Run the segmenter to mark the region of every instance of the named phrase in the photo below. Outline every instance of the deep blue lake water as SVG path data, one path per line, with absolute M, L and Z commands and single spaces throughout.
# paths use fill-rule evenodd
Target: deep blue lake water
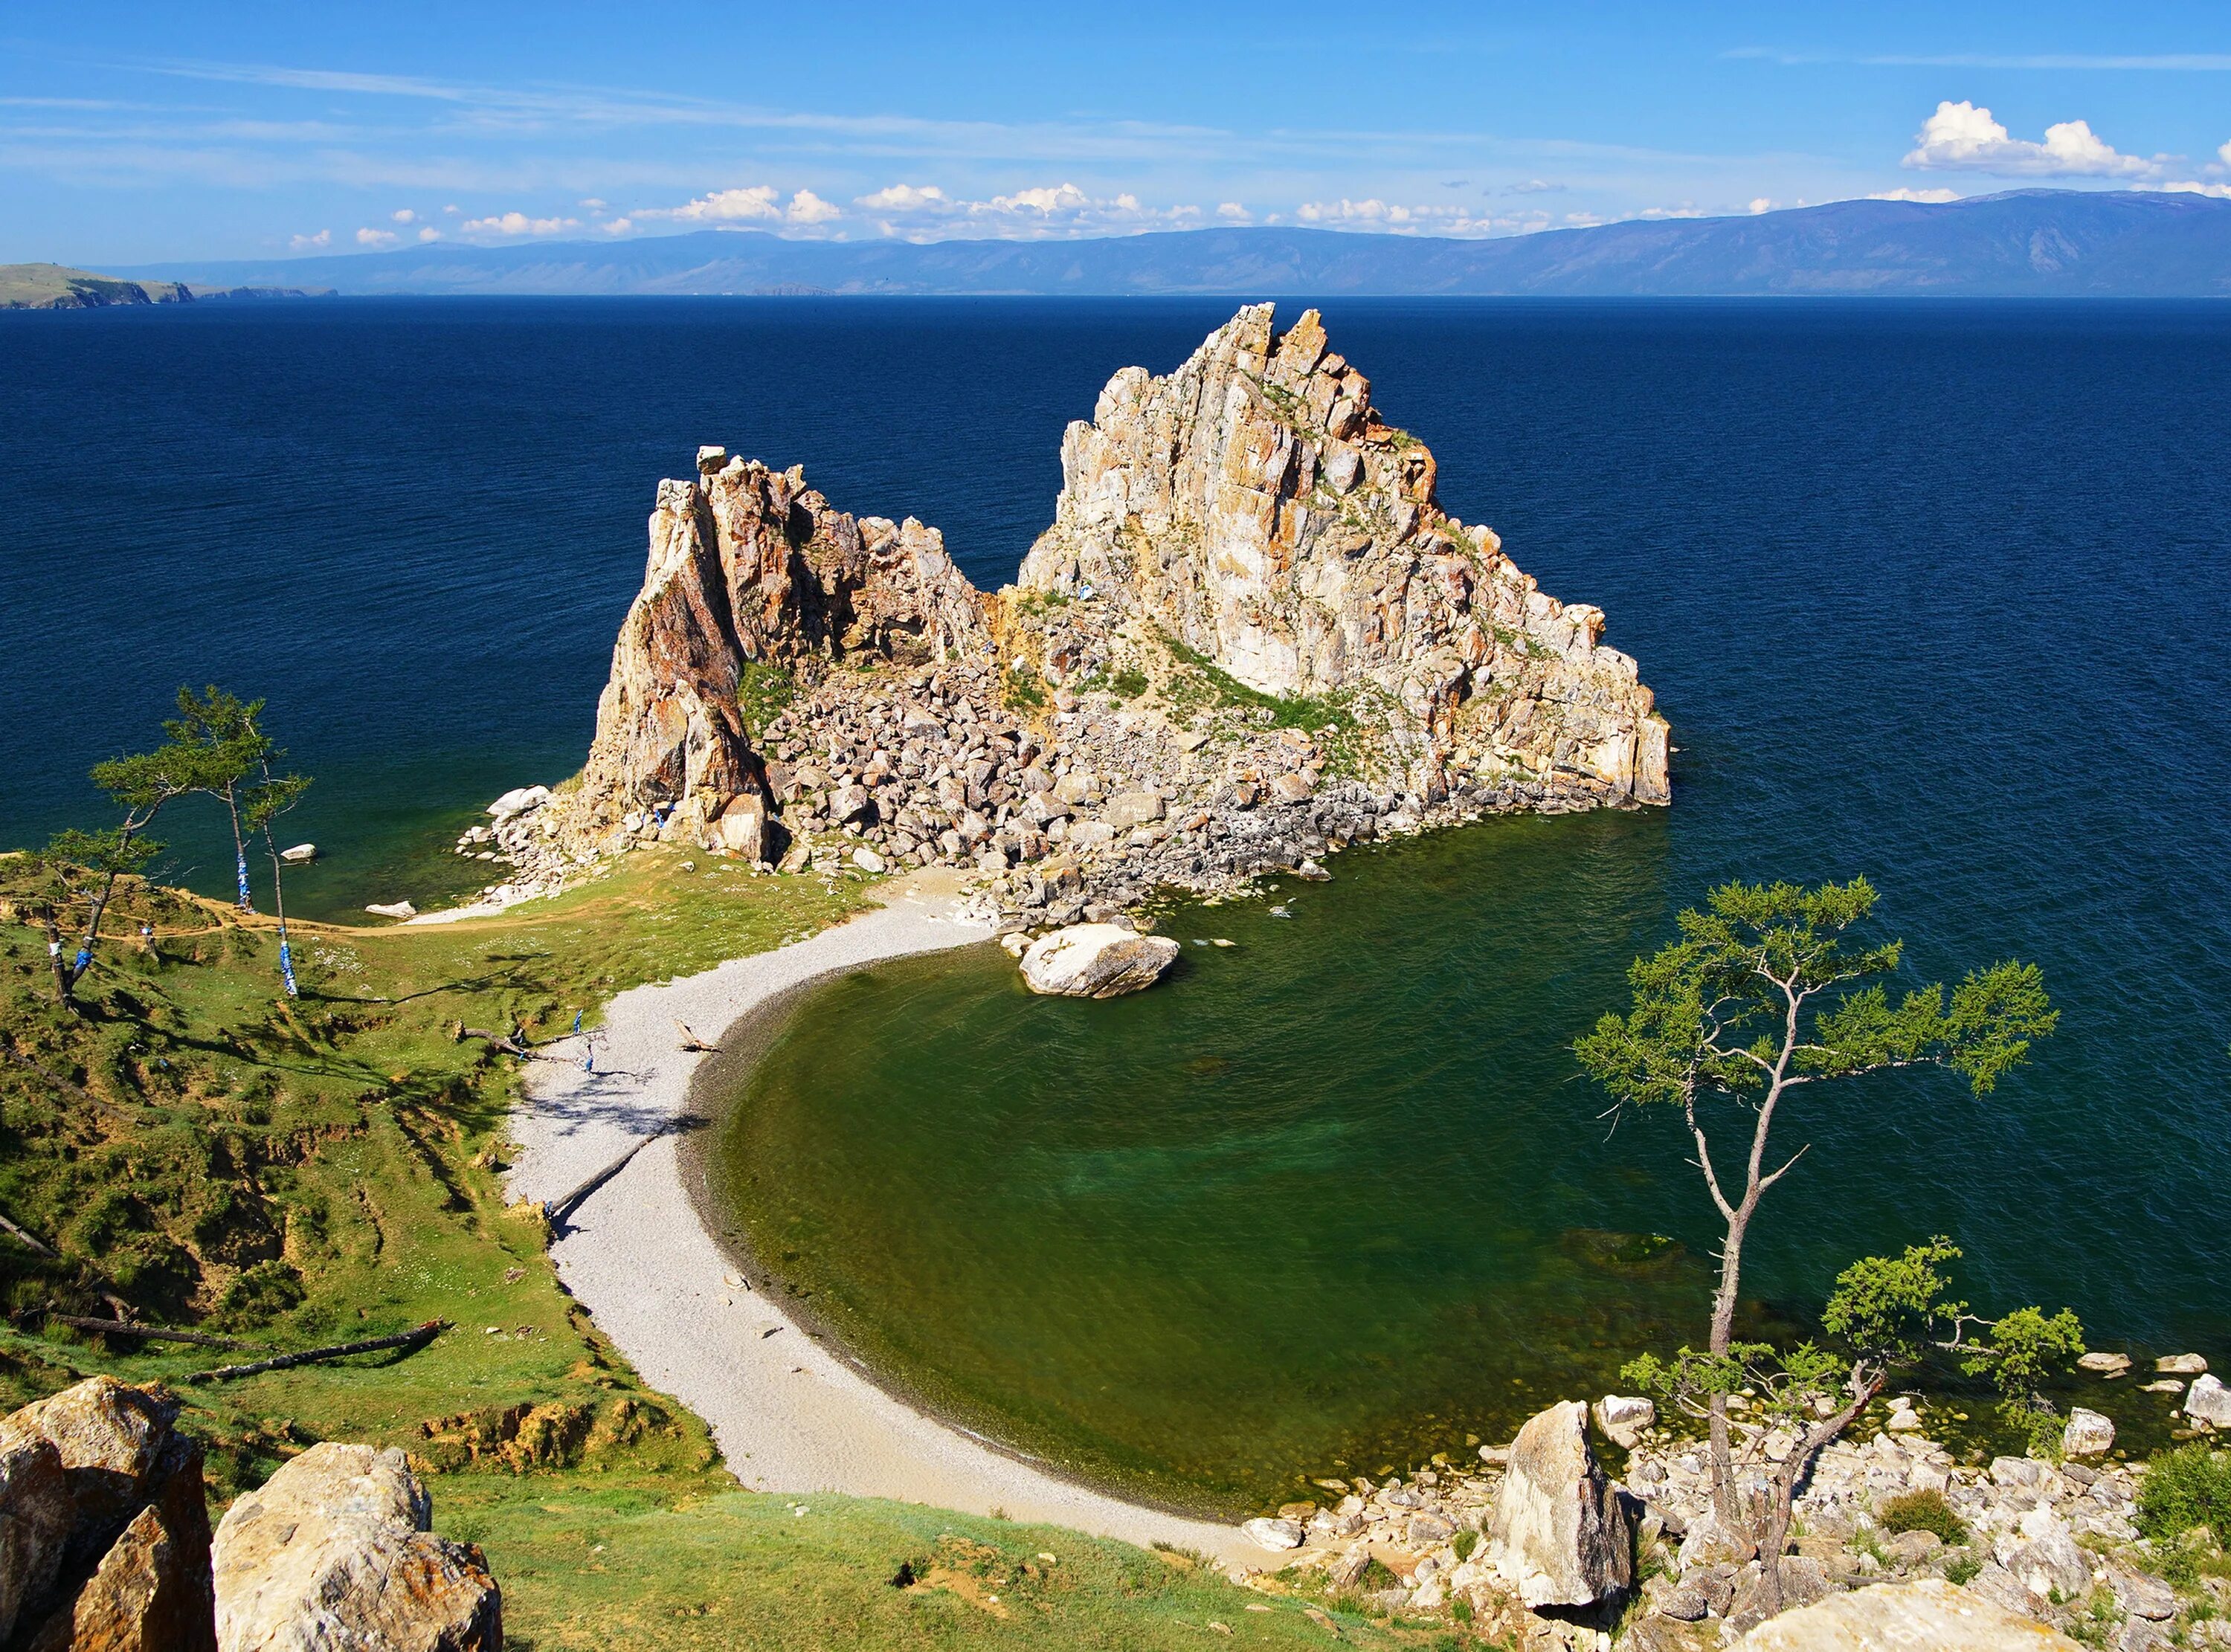
M 1805 1229 L 1761 1250 L 1762 1287 L 1816 1293 L 1829 1261 L 1945 1228 L 1969 1244 L 1976 1298 L 2067 1300 L 2100 1335 L 2231 1353 L 2231 308 L 2202 305 L 1340 301 L 1327 312 L 1335 345 L 1371 375 L 1386 415 L 1433 446 L 1448 507 L 1497 528 L 1513 558 L 1559 597 L 1599 603 L 1674 724 L 1676 805 L 1640 829 L 1569 824 L 1604 876 L 1574 885 L 1572 926 L 1547 934 L 1540 967 L 1579 974 L 1591 1016 L 1626 958 L 1717 879 L 1869 875 L 1917 971 L 1944 973 L 2011 953 L 2040 961 L 2065 1012 L 2060 1035 L 1985 1108 L 1940 1091 L 1862 1094 L 1820 1114 Z M 616 627 L 638 581 L 654 487 L 710 441 L 806 472 L 843 508 L 931 521 L 980 583 L 1005 578 L 1051 511 L 1061 429 L 1126 363 L 1166 371 L 1231 309 L 1223 301 L 370 300 L 0 317 L 0 389 L 14 412 L 0 491 L 0 843 L 94 816 L 85 765 L 148 737 L 178 682 L 210 678 L 272 698 L 272 722 L 320 784 L 295 823 L 332 853 L 301 884 L 313 913 L 456 887 L 443 836 L 501 789 L 578 766 Z M 1616 1225 L 1708 1238 L 1677 1165 Z M 213 836 L 178 834 L 178 869 L 222 892 L 227 859 Z M 1344 935 L 1330 921 L 1260 943 L 1333 958 Z M 1463 965 L 1465 903 L 1451 900 L 1445 954 Z M 1457 877 L 1468 849 L 1429 851 L 1431 875 Z M 1580 1027 L 1541 1025 L 1546 1062 Z

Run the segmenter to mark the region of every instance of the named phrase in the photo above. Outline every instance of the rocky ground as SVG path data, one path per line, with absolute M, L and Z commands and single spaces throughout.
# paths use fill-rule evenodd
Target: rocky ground
M 770 868 L 826 876 L 945 864 L 980 874 L 983 900 L 1009 929 L 1029 932 L 1129 916 L 1159 890 L 1229 893 L 1263 874 L 1320 872 L 1322 858 L 1347 846 L 1504 812 L 1566 812 L 1624 802 L 1584 772 L 1515 769 L 1418 791 L 1360 779 L 1356 748 L 1373 731 L 1330 710 L 1258 705 L 1167 648 L 1103 631 L 1095 649 L 1071 656 L 1070 684 L 979 661 L 917 668 L 829 669 L 767 719 L 759 733 L 777 827 L 760 840 Z M 562 842 L 548 790 L 534 786 L 499 799 L 491 823 L 462 834 L 455 852 L 508 868 L 482 895 L 497 905 L 553 893 L 641 844 L 689 840 L 679 815 L 656 808 L 636 810 L 586 848 Z
M 1704 1448 L 1657 1427 L 1646 1403 L 1607 1397 L 1593 1409 L 1599 1425 L 1633 1442 L 1622 1475 L 1613 1481 L 1594 1459 L 1546 1451 L 1535 1436 L 1568 1404 L 1537 1417 L 1510 1447 L 1482 1447 L 1478 1464 L 1443 1456 L 1405 1476 L 1321 1481 L 1322 1500 L 1290 1504 L 1249 1527 L 1265 1547 L 1290 1547 L 1292 1558 L 1264 1586 L 1353 1598 L 1398 1617 L 1454 1618 L 1519 1648 L 1672 1652 L 1743 1644 L 1838 1647 L 1866 1643 L 1778 1630 L 1771 1642 L 1743 1638 L 1769 1620 L 1761 1561 L 1730 1546 L 1710 1518 Z M 1885 1584 L 1948 1585 L 1988 1622 L 2044 1623 L 2068 1638 L 2020 1642 L 2040 1647 L 2079 1643 L 2129 1652 L 2231 1643 L 2231 1582 L 2204 1561 L 2221 1553 L 2208 1539 L 2199 1565 L 2174 1565 L 2133 1524 L 2145 1466 L 2111 1460 L 2112 1427 L 2087 1410 L 2073 1413 L 2062 1462 L 2008 1456 L 1965 1464 L 1924 1432 L 1919 1413 L 1900 1404 L 1875 1432 L 1833 1443 L 1818 1459 L 1796 1500 L 1793 1550 L 1780 1567 L 1785 1612 Z M 1615 1507 L 1633 1534 L 1633 1578 L 1622 1584 L 1606 1545 L 1588 1550 L 1585 1511 Z M 1882 1641 L 1920 1649 L 1998 1645 L 1979 1629 L 1943 1640 Z M 1529 1510 L 1561 1511 L 1526 1530 Z M 1916 1522 L 1913 1494 L 1933 1530 Z

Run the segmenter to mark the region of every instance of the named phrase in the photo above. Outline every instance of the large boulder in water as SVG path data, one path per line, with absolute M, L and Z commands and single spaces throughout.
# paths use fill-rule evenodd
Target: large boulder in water
M 344 1647 L 354 1652 L 501 1652 L 501 1594 L 477 1551 L 430 1533 L 430 1500 L 398 1449 L 326 1442 L 282 1465 L 262 1489 L 236 1500 L 217 1526 L 214 1553 L 218 1638 L 223 1652 L 320 1652 Z
M 1840 1594 L 1773 1618 L 1752 1629 L 1739 1643 L 1742 1652 L 1872 1652 L 1893 1647 L 1903 1652 L 2078 1652 L 2077 1642 L 2040 1623 L 2010 1611 L 1938 1578 L 1879 1584 Z
M 1180 948 L 1168 938 L 1141 934 L 1112 924 L 1086 924 L 1059 929 L 1034 941 L 1024 952 L 1020 965 L 1023 978 L 1032 991 L 1045 995 L 1107 998 L 1141 990 L 1155 983 L 1179 957 Z
M 1540 1413 L 1524 1424 L 1510 1449 L 1507 1476 L 1497 1496 L 1484 1547 L 1487 1559 L 1513 1592 L 1529 1606 L 1583 1606 L 1626 1591 L 1633 1584 L 1633 1540 L 1627 1520 L 1588 1439 L 1588 1407 L 1580 1402 L 1564 1402 Z

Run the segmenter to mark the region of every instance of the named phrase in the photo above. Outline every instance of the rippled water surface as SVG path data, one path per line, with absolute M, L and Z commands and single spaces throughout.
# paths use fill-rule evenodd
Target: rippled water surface
M 767 1264 L 894 1380 L 1035 1451 L 1226 1506 L 1344 1462 L 1361 1472 L 1504 1426 L 1536 1397 L 1600 1381 L 1629 1351 L 1698 1327 L 1709 1210 L 1664 1120 L 1607 1121 L 1562 1049 L 1620 991 L 1620 970 L 1716 879 L 1869 875 L 1918 973 L 2021 955 L 2040 962 L 2065 1014 L 2060 1035 L 1988 1101 L 1910 1077 L 1807 1097 L 1807 1159 L 1774 1197 L 1750 1275 L 1766 1298 L 1801 1312 L 1850 1256 L 1946 1230 L 1969 1249 L 1969 1294 L 2075 1307 L 2095 1336 L 2231 1355 L 2226 1201 L 2231 1027 L 2231 313 L 2206 306 L 1340 303 L 1327 316 L 1337 347 L 1372 374 L 1387 415 L 1434 446 L 1448 507 L 1491 526 L 1551 592 L 1600 603 L 1674 723 L 1676 806 L 1648 814 L 1503 823 L 1343 858 L 1278 921 L 1257 903 L 1172 913 L 1171 933 L 1232 939 L 1150 995 L 1105 1005 L 1029 1000 L 989 949 L 864 971 L 808 1001 L 739 1101 L 720 1145 L 740 1220 Z M 84 812 L 83 763 L 137 738 L 177 681 L 211 674 L 268 693 L 320 791 L 301 819 L 333 853 L 309 894 L 328 908 L 443 887 L 436 836 L 505 785 L 566 772 L 585 745 L 614 626 L 637 581 L 652 487 L 707 441 L 796 461 L 843 507 L 938 523 L 973 576 L 1002 578 L 1051 513 L 1059 433 L 1117 365 L 1173 366 L 1229 307 L 1200 302 L 385 302 L 0 319 L 0 374 L 25 436 L 0 468 L 0 691 L 23 713 L 0 726 L 0 840 L 22 841 Z M 220 887 L 223 863 L 183 834 L 181 864 Z

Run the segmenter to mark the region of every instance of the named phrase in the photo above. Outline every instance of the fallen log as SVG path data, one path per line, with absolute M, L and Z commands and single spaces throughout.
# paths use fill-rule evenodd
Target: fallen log
M 90 1332 L 243 1351 L 257 1350 L 266 1345 L 205 1333 L 150 1326 L 133 1321 L 69 1315 L 48 1311 L 44 1317 L 53 1322 Z
M 687 1024 L 677 1018 L 673 1022 L 681 1036 L 680 1049 L 687 1053 L 719 1053 L 719 1047 L 715 1044 L 706 1042 L 695 1033 Z
M 10 1049 L 7 1053 L 10 1060 L 96 1108 L 127 1123 L 138 1123 L 133 1114 L 124 1107 L 94 1094 L 82 1087 L 53 1072 L 40 1062 L 20 1051 Z
M 354 1355 L 399 1348 L 414 1348 L 428 1342 L 447 1327 L 447 1321 L 434 1320 L 399 1334 L 303 1351 L 258 1361 L 219 1367 L 184 1376 L 183 1381 L 197 1384 L 230 1379 Z

